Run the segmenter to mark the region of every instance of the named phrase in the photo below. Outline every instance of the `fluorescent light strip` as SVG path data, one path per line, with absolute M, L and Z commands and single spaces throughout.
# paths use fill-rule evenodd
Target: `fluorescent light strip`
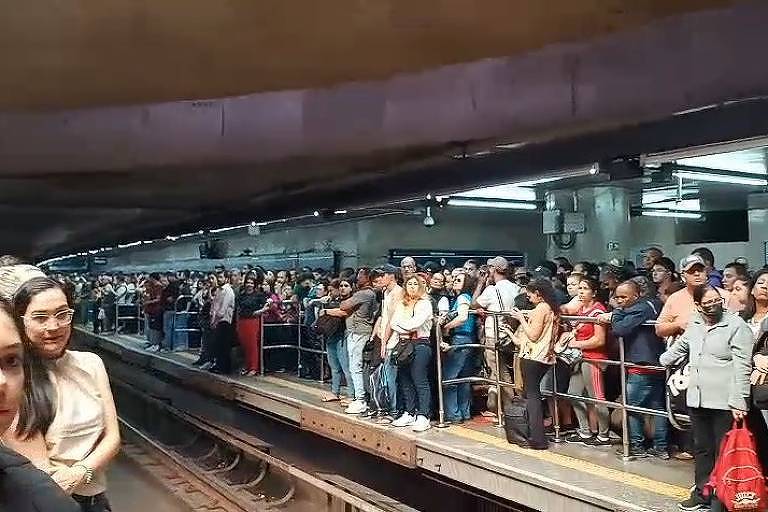
M 472 199 L 452 198 L 447 201 L 448 206 L 482 208 L 506 209 L 525 210 L 536 210 L 538 205 L 532 203 L 505 201 L 488 201 Z
M 212 229 L 209 231 L 212 233 L 218 233 L 230 231 L 239 229 L 243 229 L 248 227 L 248 225 L 240 225 L 236 226 L 233 226 L 220 228 Z
M 656 210 L 642 210 L 641 213 L 642 216 L 659 217 L 676 218 L 695 219 L 699 219 L 702 217 L 701 213 L 691 212 L 674 211 Z
M 470 190 L 454 194 L 454 197 L 461 198 L 479 198 L 493 200 L 531 201 L 536 201 L 536 190 L 528 188 L 523 188 L 513 185 L 502 185 Z
M 756 178 L 741 176 L 736 176 L 725 174 L 705 173 L 701 172 L 683 171 L 673 171 L 673 176 L 684 179 L 732 184 L 736 184 L 756 186 L 768 186 L 768 179 L 762 178 Z

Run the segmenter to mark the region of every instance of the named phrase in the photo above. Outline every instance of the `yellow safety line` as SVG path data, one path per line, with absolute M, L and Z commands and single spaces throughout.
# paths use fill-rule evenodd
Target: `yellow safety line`
M 446 430 L 450 433 L 473 441 L 488 444 L 564 467 L 610 480 L 658 494 L 681 500 L 687 497 L 691 493 L 689 489 L 626 472 L 550 451 L 528 450 L 507 442 L 503 439 L 480 431 L 459 426 L 451 426 Z M 259 376 L 258 379 L 280 386 L 289 388 L 319 397 L 323 397 L 326 393 L 322 390 L 279 377 L 267 376 Z
M 658 481 L 638 475 L 603 466 L 551 451 L 528 450 L 509 443 L 505 440 L 489 434 L 464 427 L 452 426 L 447 429 L 450 433 L 475 441 L 503 448 L 526 456 L 535 458 L 571 469 L 638 488 L 658 494 L 681 500 L 689 496 L 690 490 L 676 485 Z
M 278 377 L 268 376 L 259 376 L 258 379 L 264 381 L 280 386 L 286 387 L 322 398 L 326 395 L 326 392 L 320 389 L 298 383 L 293 382 L 289 380 Z

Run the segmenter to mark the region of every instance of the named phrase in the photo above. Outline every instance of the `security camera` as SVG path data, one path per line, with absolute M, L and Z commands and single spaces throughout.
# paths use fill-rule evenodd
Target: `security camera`
M 427 206 L 426 209 L 426 215 L 423 221 L 423 225 L 426 227 L 431 227 L 435 225 L 435 220 L 431 215 L 431 206 Z

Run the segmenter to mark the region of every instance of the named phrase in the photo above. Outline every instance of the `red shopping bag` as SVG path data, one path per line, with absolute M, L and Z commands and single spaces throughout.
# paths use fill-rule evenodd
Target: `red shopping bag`
M 734 421 L 732 429 L 726 434 L 721 445 L 719 454 L 709 480 L 704 490 L 704 494 L 709 494 L 713 491 L 722 504 L 731 512 L 764 511 L 768 505 L 765 480 L 760 462 L 757 453 L 753 435 L 744 425 L 744 421 Z

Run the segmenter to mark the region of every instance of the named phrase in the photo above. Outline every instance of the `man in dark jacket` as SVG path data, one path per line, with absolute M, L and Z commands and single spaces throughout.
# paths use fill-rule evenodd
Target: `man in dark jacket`
M 610 322 L 613 334 L 623 339 L 625 350 L 625 361 L 636 365 L 659 366 L 659 356 L 664 350 L 664 343 L 655 333 L 654 326 L 642 325 L 648 321 L 657 320 L 661 305 L 656 298 L 642 297 L 642 291 L 636 281 L 629 280 L 622 283 L 616 288 L 613 296 L 618 307 L 613 312 L 601 315 L 598 319 L 601 323 Z M 626 400 L 629 405 L 664 411 L 665 407 L 665 376 L 663 371 L 630 366 L 627 370 Z M 644 415 L 637 413 L 629 413 L 630 456 L 636 458 L 654 456 L 668 460 L 668 423 L 666 419 L 658 416 L 654 418 L 655 427 L 653 447 L 646 451 L 644 431 Z
M 6 447 L 0 446 L 0 512 L 79 512 L 80 508 L 75 501 L 66 495 L 63 491 L 48 475 L 37 469 L 25 458 Z

